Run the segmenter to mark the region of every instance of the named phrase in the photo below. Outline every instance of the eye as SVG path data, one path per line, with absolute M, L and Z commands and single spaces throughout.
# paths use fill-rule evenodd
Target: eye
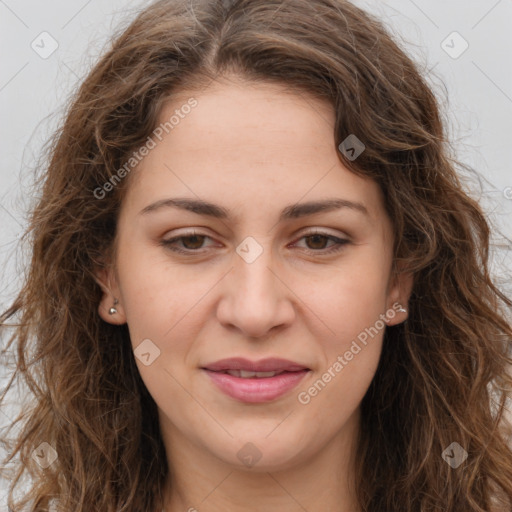
M 162 239 L 160 242 L 161 245 L 175 252 L 188 255 L 199 254 L 206 251 L 202 250 L 204 241 L 212 238 L 207 235 L 192 231 L 192 232 L 168 239 Z M 342 250 L 344 245 L 350 244 L 349 240 L 336 237 L 330 234 L 317 231 L 312 231 L 302 236 L 299 240 L 309 240 L 309 244 L 314 248 L 306 247 L 305 250 L 311 253 L 319 253 L 328 254 Z M 334 243 L 329 249 L 325 250 L 325 243 L 330 241 Z M 183 247 L 176 246 L 179 241 Z
M 311 245 L 313 246 L 313 250 L 309 248 L 305 248 L 310 252 L 317 253 L 321 250 L 323 250 L 323 254 L 329 254 L 334 252 L 338 252 L 342 250 L 343 246 L 350 243 L 348 239 L 342 239 L 334 236 L 330 234 L 319 231 L 313 231 L 307 233 L 302 236 L 299 240 L 309 240 Z M 328 250 L 324 250 L 326 241 L 330 241 L 334 243 Z
M 169 249 L 175 252 L 186 254 L 197 252 L 198 249 L 200 249 L 205 238 L 210 238 L 209 236 L 193 231 L 193 232 L 169 239 L 165 239 L 161 240 L 160 244 Z M 176 242 L 181 241 L 185 247 L 186 250 L 181 249 L 183 248 L 176 247 Z

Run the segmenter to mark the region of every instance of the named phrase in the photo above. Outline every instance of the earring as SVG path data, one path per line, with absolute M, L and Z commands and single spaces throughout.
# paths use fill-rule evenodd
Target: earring
M 117 313 L 117 309 L 114 306 L 117 305 L 118 303 L 118 299 L 114 299 L 114 304 L 113 308 L 112 306 L 109 310 L 109 314 L 112 315 Z
M 399 310 L 397 311 L 403 313 L 407 313 L 407 310 L 401 306 Z

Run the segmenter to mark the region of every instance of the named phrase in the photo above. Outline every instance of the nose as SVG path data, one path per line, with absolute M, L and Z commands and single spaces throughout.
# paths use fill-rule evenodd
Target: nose
M 218 304 L 217 311 L 217 317 L 220 323 L 226 327 L 239 330 L 246 338 L 261 338 L 267 335 L 272 330 L 276 331 L 292 324 L 295 314 L 294 295 L 290 288 L 280 274 L 279 269 L 273 260 L 271 248 L 265 247 L 260 255 L 252 262 L 247 261 L 237 253 L 234 256 L 232 269 L 223 280 L 222 297 Z

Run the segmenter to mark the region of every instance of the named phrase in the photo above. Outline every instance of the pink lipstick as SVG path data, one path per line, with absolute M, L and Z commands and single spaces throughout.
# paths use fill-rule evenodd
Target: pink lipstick
M 275 400 L 297 386 L 298 384 L 310 370 L 302 364 L 279 358 L 269 358 L 254 362 L 244 358 L 228 358 L 206 365 L 202 368 L 218 388 L 227 395 L 239 401 L 251 403 L 260 403 Z

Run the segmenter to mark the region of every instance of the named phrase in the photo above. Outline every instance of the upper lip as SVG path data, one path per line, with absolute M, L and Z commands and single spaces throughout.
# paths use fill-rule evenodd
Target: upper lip
M 299 363 L 279 358 L 268 358 L 257 361 L 253 361 L 240 357 L 235 358 L 226 358 L 203 366 L 203 369 L 214 371 L 236 370 L 240 370 L 258 372 L 285 371 L 293 371 L 308 370 L 309 368 Z

